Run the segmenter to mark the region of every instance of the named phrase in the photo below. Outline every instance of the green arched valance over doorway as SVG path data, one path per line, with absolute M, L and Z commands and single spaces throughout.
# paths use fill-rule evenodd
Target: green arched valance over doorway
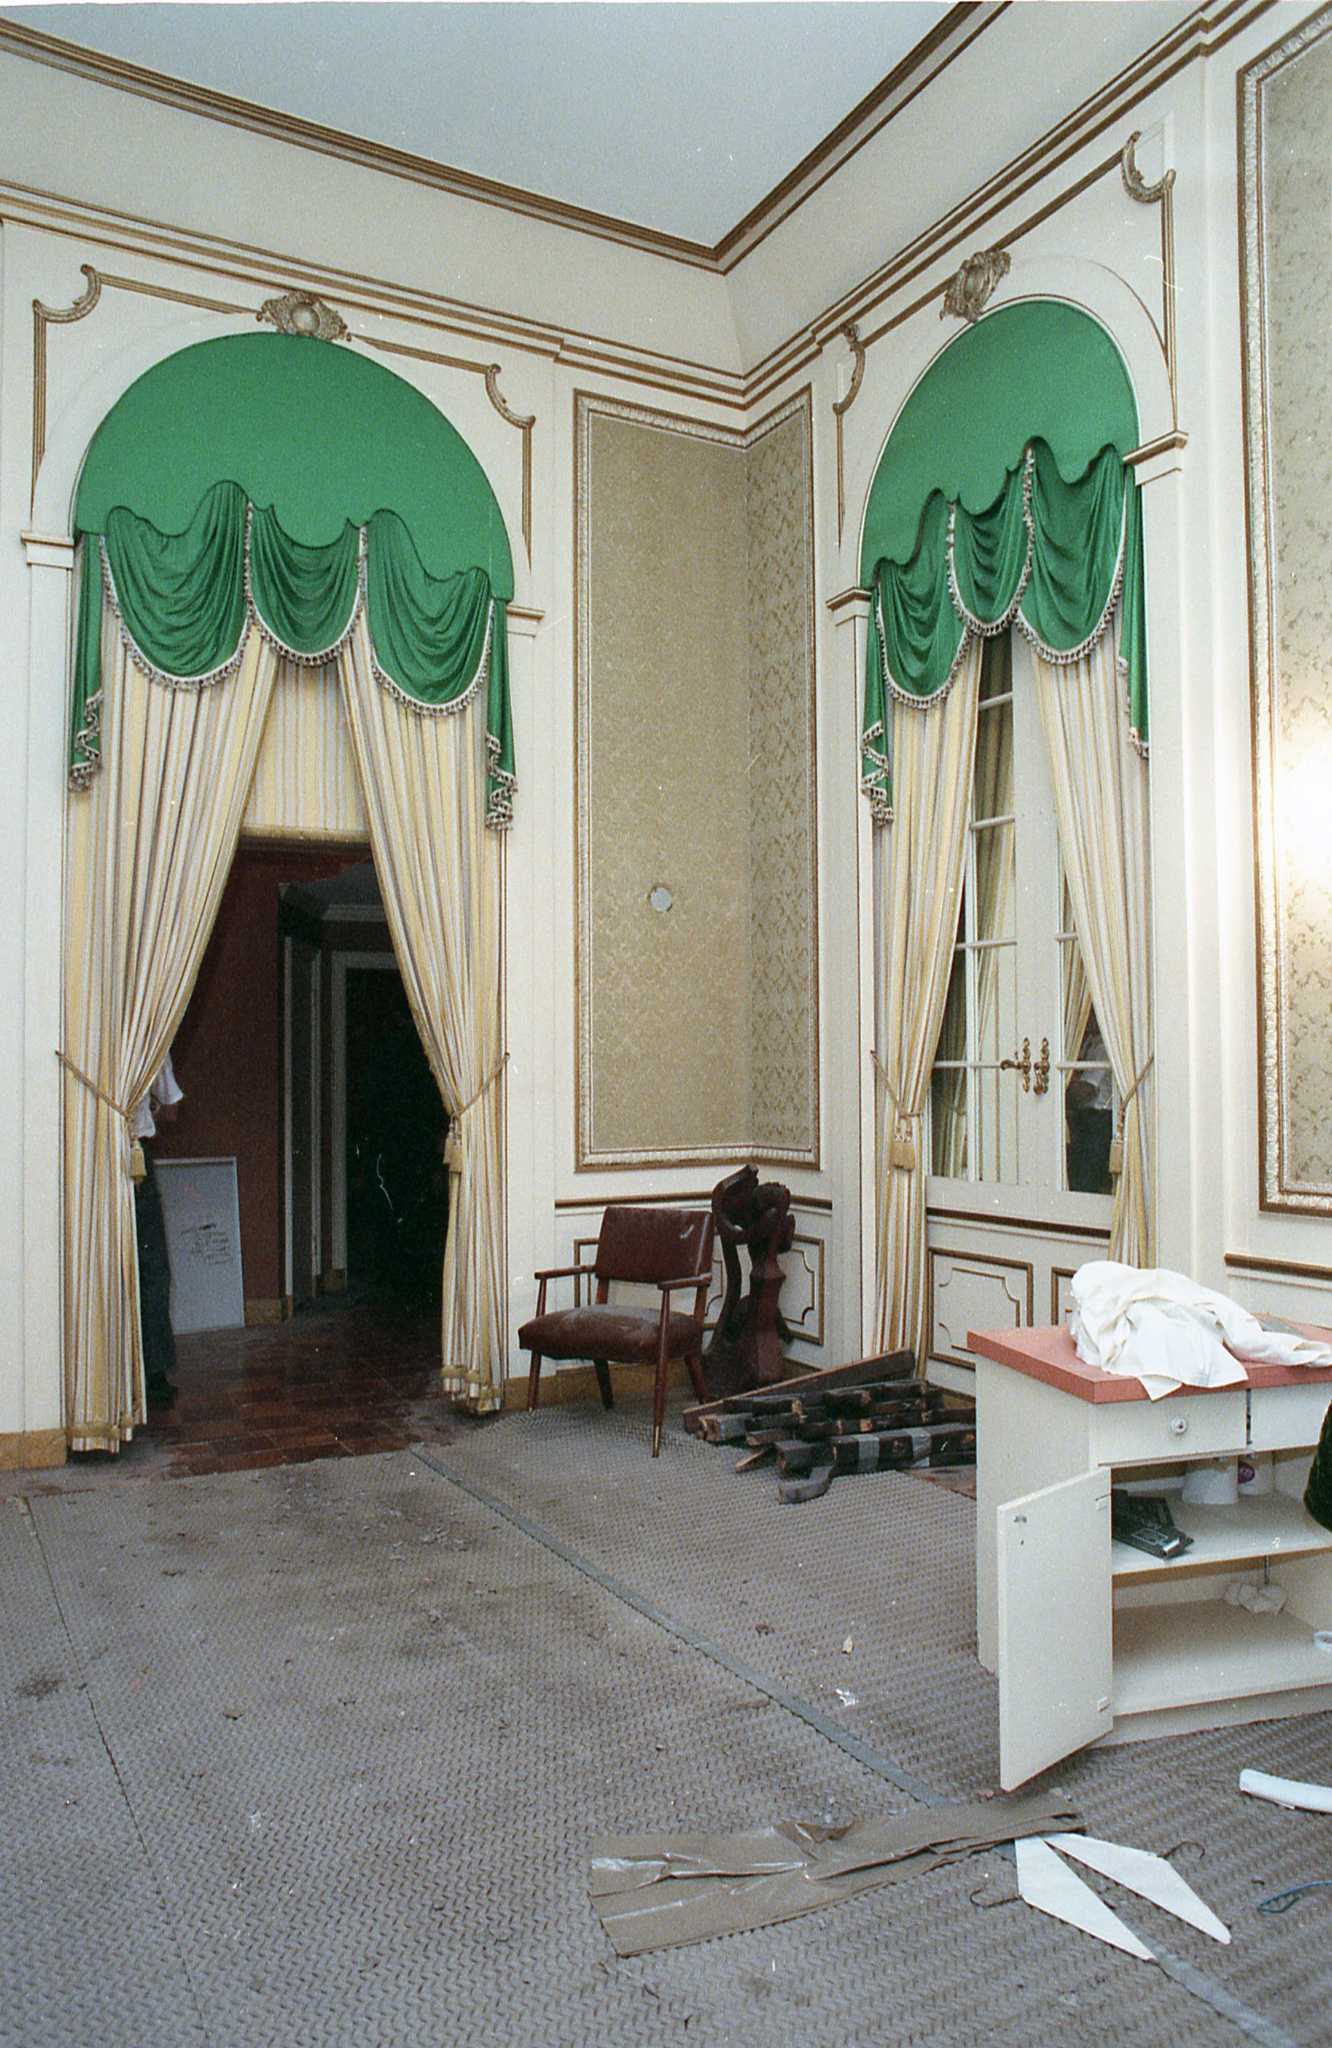
M 862 782 L 878 815 L 887 815 L 890 801 L 885 715 L 891 698 L 923 705 L 946 691 L 970 640 L 1018 627 L 1051 661 L 1071 662 L 1093 645 L 1122 602 L 1121 643 L 1133 733 L 1146 744 L 1147 691 L 1141 526 L 1137 487 L 1123 459 L 1138 443 L 1138 410 L 1123 361 L 1106 331 L 1086 313 L 1056 300 L 1033 300 L 998 309 L 965 330 L 942 352 L 911 394 L 884 448 L 868 498 L 859 579 L 872 596 L 862 742 Z
M 95 773 L 100 758 L 101 608 L 105 590 L 131 652 L 146 672 L 185 688 L 219 681 L 237 666 L 251 621 L 290 658 L 309 665 L 333 658 L 364 607 L 378 680 L 423 716 L 455 712 L 486 684 L 494 824 L 506 822 L 514 773 L 504 606 L 514 593 L 512 559 L 502 515 L 485 473 L 459 433 L 428 399 L 380 364 L 346 346 L 290 334 L 227 337 L 185 349 L 152 368 L 124 393 L 93 439 L 79 485 L 74 526 L 84 550 L 69 769 L 76 785 Z

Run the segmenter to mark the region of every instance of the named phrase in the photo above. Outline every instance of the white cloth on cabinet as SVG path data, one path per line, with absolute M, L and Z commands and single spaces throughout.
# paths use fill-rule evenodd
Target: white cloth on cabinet
M 1069 1326 L 1080 1359 L 1116 1375 L 1139 1378 L 1153 1400 L 1184 1386 L 1215 1387 L 1246 1383 L 1247 1376 L 1241 1360 L 1296 1366 L 1332 1366 L 1332 1347 L 1285 1331 L 1267 1330 L 1240 1304 L 1168 1269 L 1140 1269 L 1109 1261 L 1084 1264 L 1072 1278 Z

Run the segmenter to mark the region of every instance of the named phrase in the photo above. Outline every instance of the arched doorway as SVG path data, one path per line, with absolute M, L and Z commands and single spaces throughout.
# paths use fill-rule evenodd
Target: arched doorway
M 505 609 L 514 585 L 505 525 L 485 474 L 453 426 L 414 388 L 349 347 L 280 333 L 207 341 L 164 360 L 130 387 L 97 431 L 83 469 L 75 511 L 81 566 L 71 739 L 66 940 L 65 1210 L 66 1420 L 72 1449 L 115 1449 L 144 1417 L 133 1222 L 133 1118 L 182 1018 L 226 881 L 271 704 L 287 678 L 320 670 L 342 695 L 388 921 L 412 1013 L 453 1128 L 451 1224 L 443 1257 L 441 1335 L 445 1391 L 483 1407 L 497 1402 L 503 1355 L 500 934 L 502 874 L 498 835 L 511 813 L 514 772 L 508 702 Z

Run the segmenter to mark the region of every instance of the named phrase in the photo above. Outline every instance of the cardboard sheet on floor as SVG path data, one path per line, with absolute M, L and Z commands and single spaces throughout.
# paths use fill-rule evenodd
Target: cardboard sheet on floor
M 608 1837 L 593 1841 L 589 1888 L 593 1904 L 618 1955 L 630 1956 L 769 1926 L 1016 1839 L 1081 1828 L 1079 1816 L 1049 1799 L 1027 1799 L 914 1809 L 882 1820 L 859 1820 L 839 1829 L 792 1821 L 744 1833 Z

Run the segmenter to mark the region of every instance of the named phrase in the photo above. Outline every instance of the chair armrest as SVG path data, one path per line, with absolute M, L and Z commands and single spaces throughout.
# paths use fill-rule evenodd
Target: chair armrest
M 686 1287 L 697 1287 L 712 1279 L 712 1268 L 705 1271 L 654 1283 L 663 1293 Z
M 533 1278 L 539 1281 L 546 1281 L 553 1278 L 583 1275 L 595 1277 L 595 1266 L 574 1265 L 563 1268 L 541 1269 L 534 1272 Z

